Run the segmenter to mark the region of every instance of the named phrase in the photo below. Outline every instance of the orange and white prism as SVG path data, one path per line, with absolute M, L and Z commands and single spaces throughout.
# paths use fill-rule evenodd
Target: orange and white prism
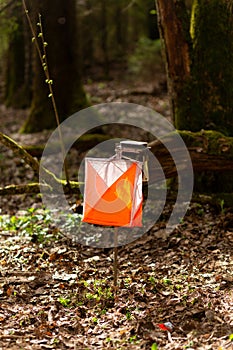
M 121 158 L 122 159 L 110 158 L 85 158 L 85 178 L 84 201 L 84 214 L 82 221 L 93 224 L 109 226 L 121 226 L 129 227 L 142 226 L 142 204 L 143 200 L 142 195 L 142 163 L 134 160 Z

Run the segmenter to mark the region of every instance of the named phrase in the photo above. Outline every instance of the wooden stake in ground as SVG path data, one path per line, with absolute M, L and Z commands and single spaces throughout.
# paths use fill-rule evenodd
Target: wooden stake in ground
M 118 227 L 115 227 L 114 232 L 114 257 L 113 268 L 114 280 L 114 284 L 115 292 L 117 292 L 117 288 L 118 274 Z

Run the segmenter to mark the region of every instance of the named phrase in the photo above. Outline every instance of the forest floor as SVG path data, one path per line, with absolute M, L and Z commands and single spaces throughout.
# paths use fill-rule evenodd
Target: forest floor
M 217 205 L 207 201 L 203 203 L 192 201 L 184 218 L 175 230 L 168 236 L 163 234 L 164 230 L 163 218 L 159 219 L 152 229 L 137 240 L 119 248 L 118 254 L 119 264 L 118 289 L 117 293 L 113 286 L 113 249 L 100 249 L 82 246 L 56 227 L 49 212 L 43 208 L 40 195 L 5 196 L 0 198 L 0 349 L 120 349 L 144 350 L 169 349 L 199 349 L 218 350 L 233 349 L 233 208 L 225 208 L 223 200 Z M 149 84 L 127 88 L 119 81 L 88 82 L 85 87 L 94 103 L 122 101 L 137 103 L 155 109 L 169 119 L 168 99 L 165 92 L 161 93 L 161 87 Z M 34 172 L 23 162 L 14 156 L 10 150 L 0 146 L 0 161 L 1 185 L 26 183 L 34 180 Z M 1 106 L 0 111 L 1 130 L 24 145 L 45 142 L 49 135 L 48 131 L 32 135 L 20 135 L 18 131 L 26 116 L 27 111 L 17 111 Z M 173 324 L 173 330 L 163 330 L 168 321 Z M 164 211 L 164 218 L 171 208 L 168 202 Z

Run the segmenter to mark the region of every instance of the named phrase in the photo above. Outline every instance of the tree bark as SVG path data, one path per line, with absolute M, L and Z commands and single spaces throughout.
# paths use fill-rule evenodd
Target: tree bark
M 185 130 L 198 131 L 202 129 L 219 131 L 229 136 L 233 136 L 233 121 L 232 117 L 233 103 L 233 87 L 232 83 L 233 77 L 233 14 L 232 10 L 233 0 L 194 0 L 193 2 L 191 18 L 188 16 L 184 0 L 172 0 L 168 1 L 160 0 L 156 0 L 159 18 L 160 34 L 164 45 L 165 59 L 167 67 L 168 85 L 175 127 L 180 130 Z
M 23 18 L 23 11 L 21 3 L 16 3 L 7 11 L 9 12 L 8 16 L 16 19 L 15 28 L 11 31 L 9 39 L 8 49 L 6 55 L 5 80 L 5 94 L 4 101 L 6 106 L 10 106 L 16 108 L 24 108 L 29 106 L 30 102 L 29 98 L 31 90 L 30 89 L 30 85 L 28 81 L 28 76 L 25 75 L 26 67 L 28 67 L 29 61 L 28 63 L 26 52 L 27 43 L 27 39 L 25 33 L 25 24 Z
M 191 158 L 193 169 L 197 174 L 204 171 L 223 172 L 229 173 L 233 171 L 233 137 L 226 137 L 221 133 L 213 131 L 203 131 L 195 133 L 187 131 L 177 131 L 184 141 L 189 152 Z M 149 144 L 151 151 L 159 161 L 167 178 L 169 178 L 177 176 L 176 166 L 168 150 L 161 141 L 157 140 Z M 158 181 L 157 172 L 153 166 L 153 162 L 151 162 L 150 169 L 150 173 L 152 181 Z M 173 133 L 165 138 L 167 146 L 173 145 Z M 179 149 L 175 150 L 177 155 L 180 151 Z M 182 154 L 179 158 L 183 161 Z
M 190 130 L 196 132 L 202 130 L 218 130 L 228 136 L 233 136 L 233 120 L 232 116 L 233 106 L 233 31 L 233 0 L 193 0 L 192 13 L 190 19 L 187 13 L 184 0 L 156 0 L 160 21 L 161 37 L 164 43 L 166 56 L 169 91 L 171 97 L 175 128 L 181 130 Z M 208 186 L 209 190 L 218 189 L 222 192 L 233 192 L 232 176 L 223 174 L 219 175 L 208 172 L 196 178 L 196 190 L 202 192 Z M 209 170 L 213 169 L 210 164 Z
M 233 87 L 232 83 L 233 79 L 233 14 L 232 10 L 233 0 L 195 0 L 193 4 L 191 24 L 192 46 L 193 44 L 192 71 L 193 79 L 196 83 L 196 88 L 198 92 L 196 101 L 192 100 L 199 119 L 196 125 L 192 122 L 192 115 L 188 116 L 183 120 L 177 121 L 180 123 L 175 127 L 180 128 L 189 127 L 191 122 L 191 131 L 196 131 L 202 128 L 207 129 L 217 130 L 229 136 L 233 136 L 233 120 L 232 116 L 233 104 Z
M 168 1 L 160 0 L 156 0 L 157 13 L 158 17 L 158 24 L 160 32 L 160 36 L 162 41 L 166 67 L 168 84 L 168 88 L 171 104 L 171 108 L 174 122 L 176 120 L 176 116 L 182 107 L 183 110 L 184 103 L 183 98 L 188 98 L 184 94 L 184 86 L 188 86 L 190 84 L 191 74 L 191 58 L 190 53 L 191 45 L 191 38 L 189 34 L 189 20 L 184 0 L 172 0 Z
M 107 18 L 107 1 L 105 0 L 101 0 L 101 12 L 102 16 L 101 21 L 102 25 L 101 32 L 101 46 L 104 60 L 103 62 L 104 66 L 104 70 L 105 78 L 108 78 L 109 76 L 109 57 L 108 38 Z
M 68 116 L 87 106 L 87 100 L 82 86 L 80 66 L 78 50 L 78 42 L 76 22 L 76 0 L 58 0 L 55 7 L 53 2 L 45 0 L 33 0 L 31 6 L 33 10 L 33 14 L 29 14 L 33 19 L 34 27 L 38 34 L 40 28 L 36 25 L 38 21 L 38 14 L 41 14 L 43 30 L 46 43 L 48 43 L 47 54 L 48 67 L 53 85 L 54 95 L 56 102 L 59 116 L 61 121 L 65 120 Z M 51 102 L 48 97 L 49 93 L 45 80 L 46 80 L 41 63 L 38 58 L 38 53 L 35 51 L 34 63 L 33 68 L 34 72 L 33 87 L 33 95 L 29 117 L 21 131 L 24 132 L 36 132 L 45 129 L 52 129 L 57 126 Z M 40 41 L 40 37 L 36 40 Z

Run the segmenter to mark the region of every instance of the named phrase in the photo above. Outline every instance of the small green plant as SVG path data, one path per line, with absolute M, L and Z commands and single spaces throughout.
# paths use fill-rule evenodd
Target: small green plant
M 197 204 L 197 213 L 199 216 L 203 216 L 204 212 L 204 209 L 202 205 L 198 203 Z
M 179 219 L 179 223 L 182 224 L 184 223 L 184 218 L 182 217 L 180 218 Z
M 178 284 L 175 285 L 176 290 L 180 290 L 184 287 L 182 285 Z
M 192 348 L 194 343 L 192 342 L 194 341 L 190 341 L 189 344 L 188 343 L 185 347 L 184 345 L 184 349 Z
M 98 295 L 93 293 L 87 292 L 85 295 L 86 298 L 90 300 L 95 299 L 98 301 L 100 300 L 100 297 Z
M 225 209 L 224 206 L 225 202 L 224 199 L 221 199 L 219 202 L 221 210 L 221 214 L 224 214 L 225 213 Z
M 98 84 L 98 88 L 101 89 L 106 88 L 106 83 L 102 82 L 101 82 L 99 83 Z
M 151 350 L 158 350 L 158 347 L 156 343 L 153 343 L 151 347 Z
M 130 311 L 128 310 L 127 309 L 126 316 L 127 320 L 131 320 L 132 319 L 132 315 Z
M 101 310 L 100 313 L 101 315 L 105 315 L 107 312 L 107 310 L 105 309 Z
M 88 299 L 94 299 L 98 301 L 99 301 L 102 299 L 113 299 L 113 293 L 110 287 L 106 286 L 107 282 L 106 280 L 90 280 L 84 281 L 86 280 L 82 281 L 82 282 L 85 287 L 89 289 L 88 290 L 85 294 L 85 297 Z
M 172 285 L 172 280 L 168 278 L 163 278 L 162 281 L 164 285 Z
M 17 234 L 26 237 L 31 237 L 32 243 L 38 243 L 45 244 L 50 241 L 56 239 L 58 235 L 58 231 L 52 229 L 52 219 L 49 210 L 37 210 L 33 208 L 29 208 L 23 215 L 14 215 L 10 217 L 6 215 L 0 216 L 0 226 L 3 230 L 12 231 L 17 231 Z
M 71 302 L 71 300 L 69 298 L 59 297 L 58 300 L 62 306 L 63 305 L 65 307 L 69 307 Z
M 124 284 L 126 288 L 130 287 L 130 286 L 132 282 L 131 278 L 128 278 L 128 277 L 124 279 Z
M 98 323 L 98 318 L 97 317 L 93 317 L 92 320 L 93 323 Z
M 130 343 L 136 343 L 137 341 L 137 337 L 138 336 L 134 335 L 130 337 L 129 340 Z
M 149 278 L 149 282 L 153 285 L 157 284 L 156 283 L 156 278 L 154 276 L 150 276 Z

